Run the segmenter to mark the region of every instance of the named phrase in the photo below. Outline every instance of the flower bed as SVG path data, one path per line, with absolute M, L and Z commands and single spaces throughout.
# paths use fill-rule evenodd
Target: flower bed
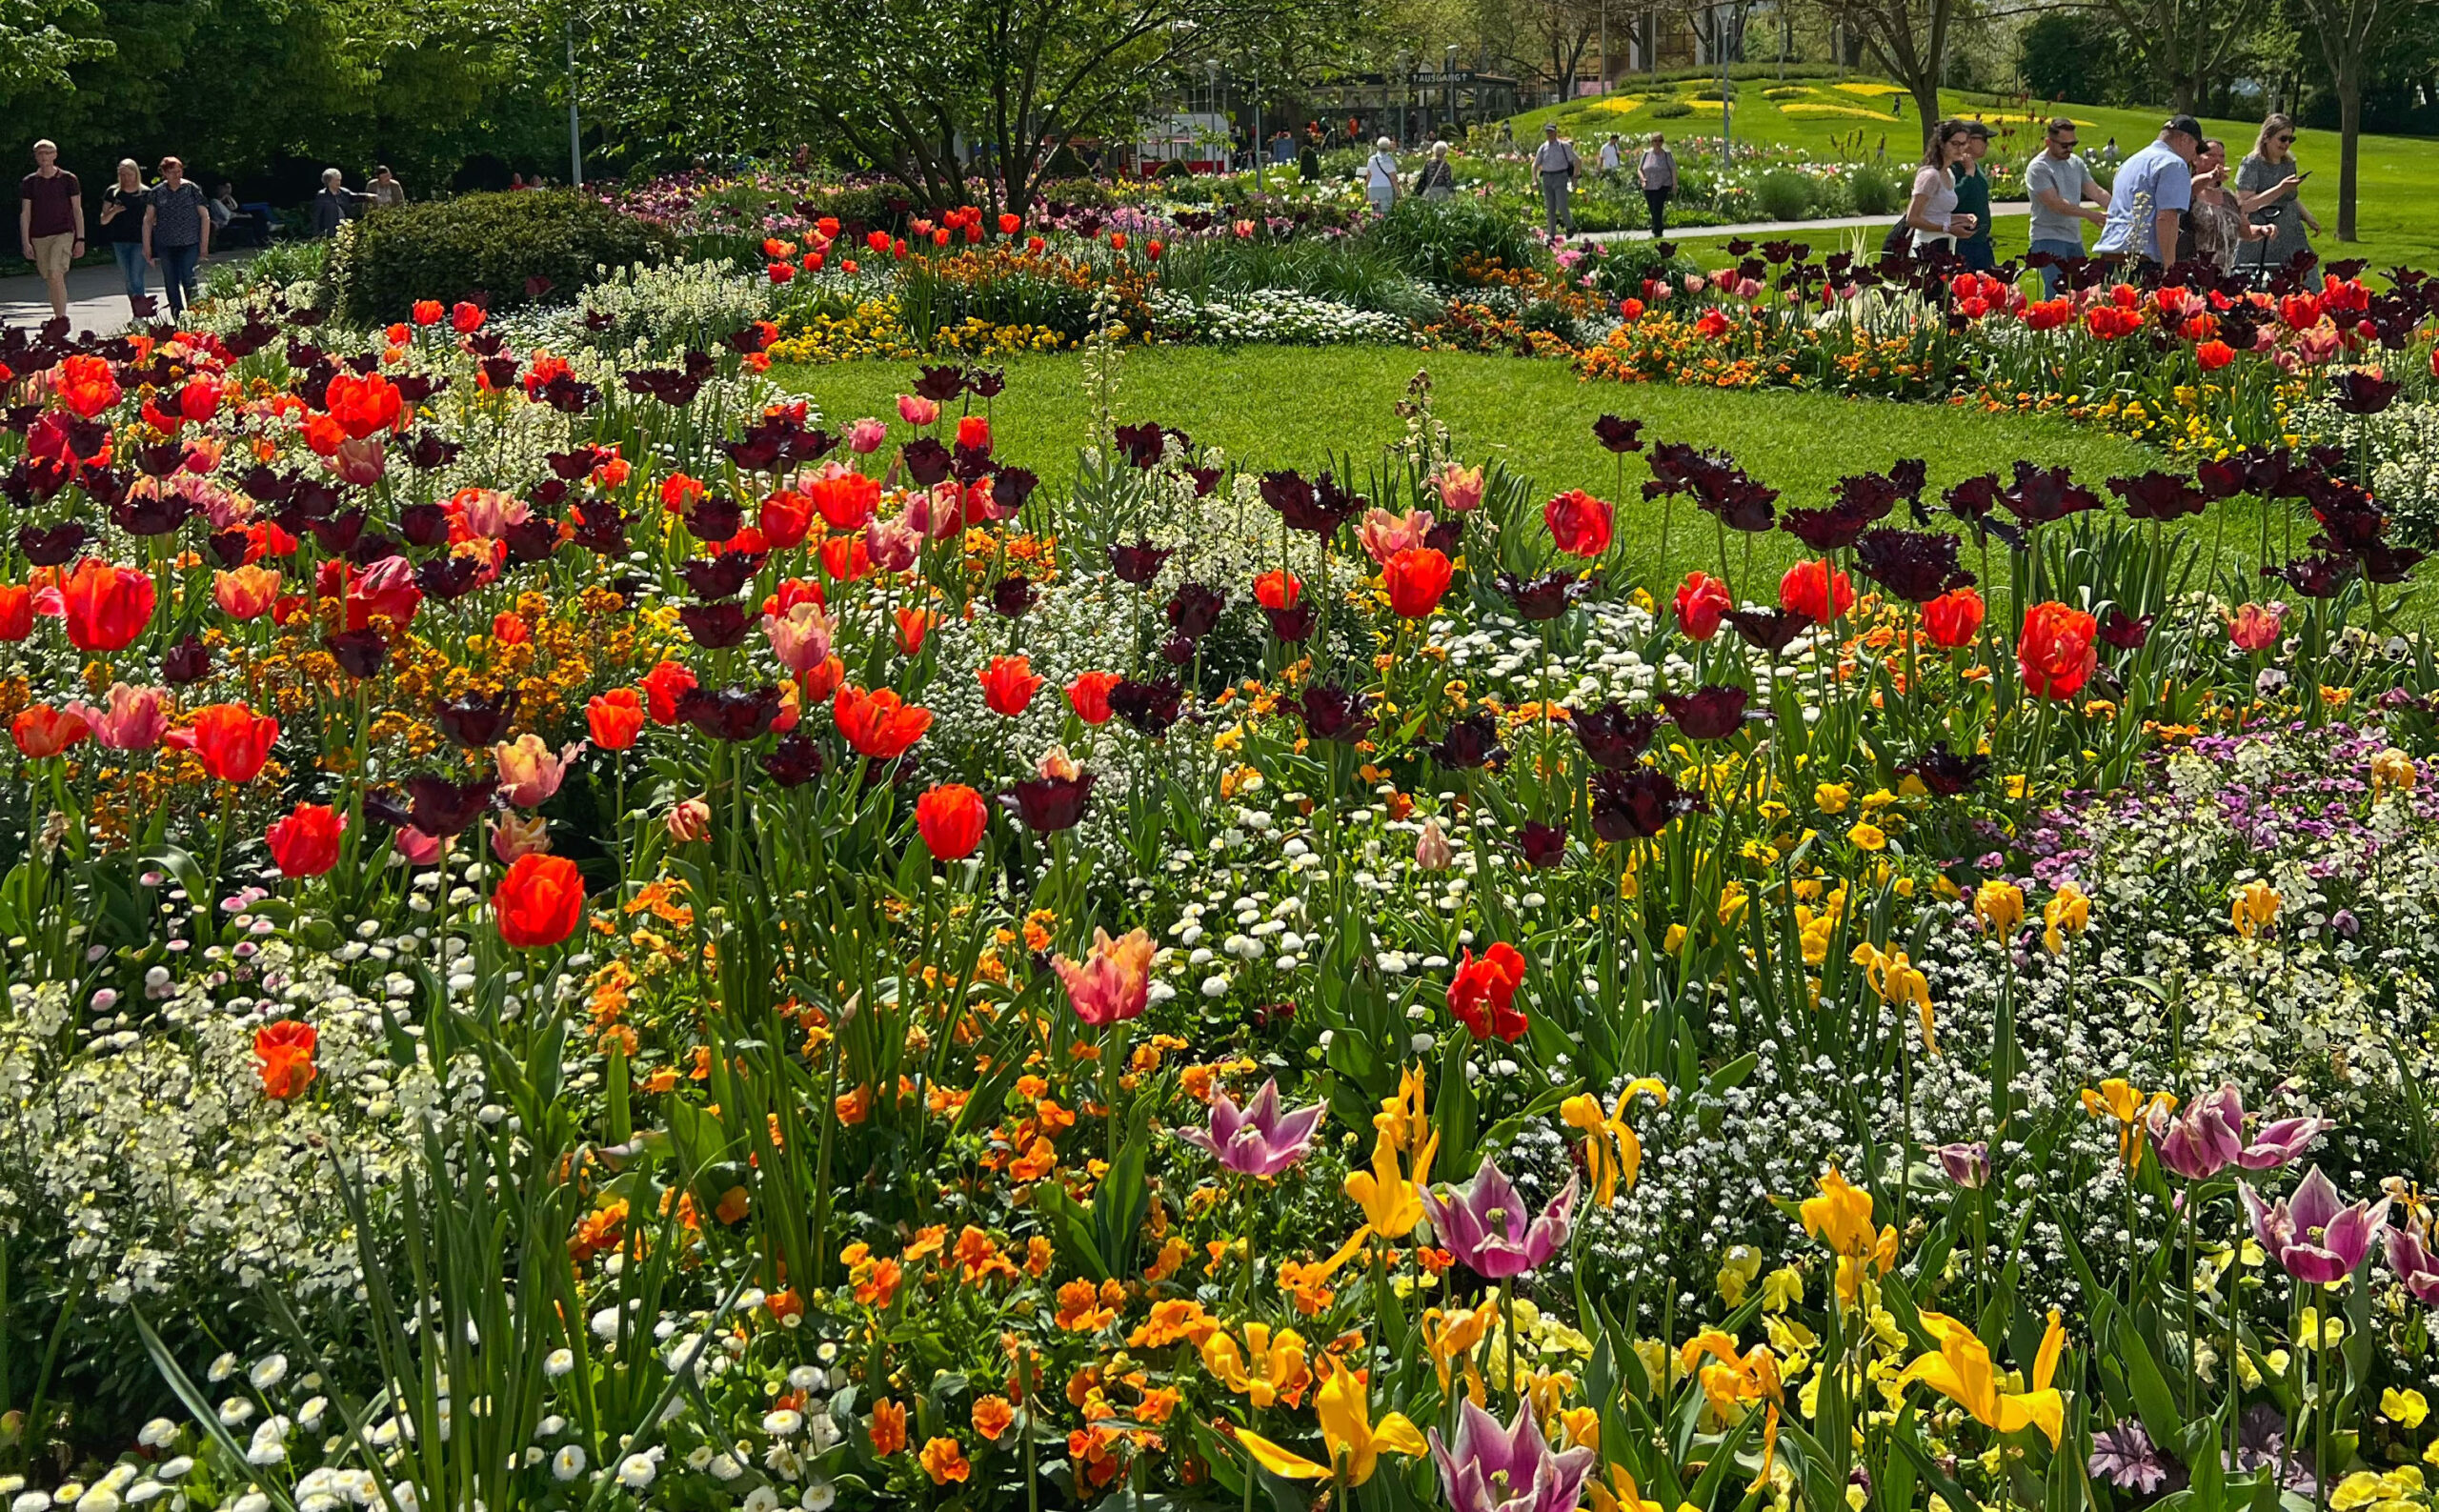
M 20 514 L 0 602 L 19 808 L 0 893 L 9 1291 L 23 1421 L 12 1509 L 215 1508 L 1205 1504 L 1530 1506 L 1985 1505 L 2175 1491 L 2415 1501 L 2438 1275 L 2426 1251 L 2437 668 L 2389 619 L 2414 561 L 2341 451 L 2265 448 L 2105 485 L 2021 463 L 1932 495 L 1917 464 L 1787 501 L 1720 457 L 1602 417 L 1609 475 L 1536 482 L 1453 454 L 1419 374 L 1399 446 L 1312 477 L 1218 455 L 1124 406 L 1122 327 L 1088 332 L 1084 365 L 1103 423 L 1070 478 L 999 463 L 990 369 L 933 366 L 889 417 L 823 416 L 762 378 L 774 326 L 686 271 L 629 274 L 555 316 L 433 304 L 365 338 L 269 300 L 90 348 L 18 336 L 0 349 L 0 477 Z M 2317 531 L 2247 562 L 2298 601 L 2225 601 L 2195 555 L 2240 498 Z M 1630 489 L 1718 567 L 1647 583 L 1615 540 Z M 1738 544 L 1778 528 L 1814 554 L 1773 584 Z

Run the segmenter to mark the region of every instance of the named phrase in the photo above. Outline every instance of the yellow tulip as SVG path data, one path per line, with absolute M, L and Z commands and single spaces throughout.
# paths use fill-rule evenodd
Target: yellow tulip
M 2021 888 L 2004 880 L 1993 879 L 1982 883 L 1975 890 L 1972 908 L 1976 917 L 1992 934 L 2007 937 L 2022 922 L 2025 916 L 2025 900 Z
M 1767 1484 L 1774 1461 L 1776 1438 L 1784 1400 L 1778 1362 L 1767 1344 L 1757 1344 L 1740 1356 L 1730 1336 L 1716 1329 L 1705 1329 L 1681 1346 L 1680 1366 L 1690 1374 L 1700 1367 L 1698 1381 L 1713 1411 L 1723 1413 L 1730 1406 L 1764 1404 L 1764 1459 L 1752 1486 Z M 1701 1366 L 1705 1357 L 1719 1362 Z
M 1940 1055 L 1925 975 L 1912 966 L 1905 952 L 1885 952 L 1867 941 L 1857 944 L 1850 956 L 1851 962 L 1864 966 L 1866 984 L 1885 1002 L 1914 1005 L 1918 1011 L 1925 1046 L 1931 1055 Z
M 1238 1429 L 1236 1437 L 1255 1462 L 1273 1474 L 1291 1479 L 1329 1480 L 1341 1473 L 1349 1485 L 1362 1485 L 1371 1478 L 1383 1452 L 1417 1458 L 1426 1452 L 1426 1443 L 1413 1423 L 1401 1413 L 1390 1412 L 1374 1424 L 1370 1417 L 1366 1376 L 1323 1356 L 1321 1363 L 1322 1381 L 1314 1404 L 1329 1462 L 1320 1462 L 1296 1454 L 1253 1432 Z
M 1407 1236 L 1424 1217 L 1421 1196 L 1436 1151 L 1438 1136 L 1430 1131 L 1424 1113 L 1424 1079 L 1419 1068 L 1402 1073 L 1400 1094 L 1383 1101 L 1373 1121 L 1377 1132 L 1371 1170 L 1352 1172 L 1343 1180 L 1342 1191 L 1363 1210 L 1371 1231 L 1385 1239 Z M 1402 1174 L 1398 1157 L 1401 1151 L 1413 1155 L 1411 1174 Z
M 2109 1079 L 2097 1089 L 2084 1088 L 2079 1099 L 2089 1116 L 2111 1118 L 2117 1124 L 2121 1162 L 2130 1170 L 2139 1168 L 2147 1143 L 2148 1123 L 2155 1114 L 2163 1119 L 2177 1107 L 2177 1099 L 2166 1091 L 2146 1095 L 2122 1079 Z
M 1835 1284 L 1840 1301 L 1851 1305 L 1857 1300 L 1866 1268 L 1885 1277 L 1895 1264 L 1897 1238 L 1893 1225 L 1883 1225 L 1876 1232 L 1872 1224 L 1872 1200 L 1868 1192 L 1852 1187 L 1834 1167 L 1818 1180 L 1819 1195 L 1799 1204 L 1805 1232 L 1823 1240 L 1838 1257 Z
M 2003 1433 L 2037 1426 L 2055 1449 L 2063 1435 L 2063 1396 L 2050 1385 L 2065 1341 L 2059 1312 L 2052 1311 L 2034 1364 L 2028 1392 L 2004 1392 L 1990 1354 L 1969 1327 L 1935 1311 L 1919 1314 L 1921 1322 L 1939 1343 L 1938 1351 L 1916 1358 L 1899 1378 L 1900 1387 L 1921 1381 L 1960 1405 L 1978 1421 Z
M 1426 1309 L 1420 1324 L 1428 1354 L 1432 1360 L 1443 1400 L 1451 1389 L 1455 1361 L 1464 1360 L 1469 1396 L 1479 1406 L 1486 1398 L 1485 1386 L 1472 1354 L 1486 1337 L 1497 1316 L 1493 1307 L 1444 1313 L 1439 1308 Z
M 1255 1408 L 1267 1408 L 1283 1400 L 1294 1405 L 1310 1381 L 1304 1339 L 1291 1328 L 1274 1332 L 1263 1322 L 1246 1322 L 1242 1346 L 1227 1331 L 1215 1331 L 1204 1342 L 1201 1353 L 1206 1369 L 1236 1394 L 1246 1396 Z
M 1630 1082 L 1618 1099 L 1613 1111 L 1604 1117 L 1598 1099 L 1585 1093 L 1565 1099 L 1561 1106 L 1562 1121 L 1585 1133 L 1587 1163 L 1599 1206 L 1610 1205 L 1620 1186 L 1631 1191 L 1639 1176 L 1642 1149 L 1638 1135 L 1623 1121 L 1629 1101 L 1640 1093 L 1647 1093 L 1663 1108 L 1668 1101 L 1667 1088 L 1655 1078 L 1639 1078 Z
M 2257 879 L 2236 889 L 2230 906 L 2230 922 L 2240 937 L 2248 938 L 2256 937 L 2274 923 L 2282 905 L 2282 896 L 2267 882 Z

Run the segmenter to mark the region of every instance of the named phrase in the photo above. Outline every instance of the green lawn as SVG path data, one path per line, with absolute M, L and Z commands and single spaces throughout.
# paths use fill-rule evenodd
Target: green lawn
M 1204 348 L 1150 348 L 1126 353 L 1116 411 L 1121 422 L 1152 420 L 1179 428 L 1247 467 L 1316 469 L 1348 453 L 1361 464 L 1403 433 L 1393 408 L 1418 369 L 1432 375 L 1435 413 L 1450 427 L 1461 456 L 1500 458 L 1545 494 L 1581 486 L 1607 497 L 1616 491 L 1615 460 L 1594 441 L 1589 425 L 1603 412 L 1643 419 L 1645 436 L 1725 450 L 1791 505 L 1819 506 L 1841 474 L 1885 468 L 1902 457 L 1925 457 L 1934 488 L 2025 458 L 2071 468 L 2091 481 L 2159 466 L 2156 454 L 2132 442 L 2054 420 L 1789 392 L 1733 393 L 1581 380 L 1562 362 L 1367 347 L 1311 349 L 1251 347 L 1233 352 Z M 1012 358 L 992 413 L 1000 454 L 1058 486 L 1069 477 L 1091 419 L 1075 355 Z M 833 426 L 863 415 L 895 416 L 895 396 L 912 386 L 915 363 L 858 362 L 773 370 L 774 376 L 807 393 Z M 1647 552 L 1657 545 L 1659 510 L 1640 504 L 1641 463 L 1629 458 L 1621 534 Z M 1775 561 L 1791 564 L 1800 550 L 1790 535 L 1771 534 L 1762 544 Z M 1682 520 L 1672 555 L 1691 566 Z
M 2316 173 L 2304 189 L 2305 203 L 2331 232 L 2313 243 L 2324 258 L 2366 257 L 2375 271 L 2394 266 L 2439 268 L 2439 221 L 2428 210 L 2439 187 L 2439 140 L 2365 134 L 2360 140 L 2359 241 L 2350 245 L 2335 240 L 2338 142 L 2334 131 L 2306 131 L 2295 145 L 2299 165 Z M 1828 79 L 1789 80 L 1804 94 L 1772 101 L 1765 92 L 1783 88 L 1767 80 L 1738 80 L 1733 131 L 1738 140 L 1780 142 L 1803 148 L 1821 162 L 1873 157 L 1885 150 L 1888 161 L 1903 166 L 1919 157 L 1921 129 L 1909 98 L 1903 120 L 1889 114 L 1887 97 L 1856 93 Z M 1556 114 L 1578 142 L 1594 141 L 1611 131 L 1717 138 L 1721 122 L 1716 101 L 1689 115 L 1664 119 L 1652 115 L 1652 105 L 1703 86 L 1690 82 L 1639 90 L 1629 77 L 1608 100 L 1574 101 L 1514 118 L 1519 142 L 1537 140 L 1542 121 Z M 2153 139 L 2167 111 L 2070 105 L 2060 109 L 2080 122 L 2083 151 L 2095 163 L 2103 144 L 2113 134 L 2123 155 Z M 1983 116 L 2004 132 L 1995 151 L 2017 163 L 2039 146 L 2040 125 L 1973 102 L 1990 98 L 1949 91 L 1942 97 L 1947 113 Z M 2205 118 L 2206 131 L 2227 141 L 2231 163 L 2250 151 L 2258 123 Z M 1998 222 L 2000 255 L 2022 251 L 2026 222 L 2017 218 Z M 1886 88 L 1876 81 L 1857 76 L 1848 85 Z M 1688 251 L 1700 250 L 1700 239 L 1688 239 Z M 1637 100 L 1630 111 L 1611 108 Z

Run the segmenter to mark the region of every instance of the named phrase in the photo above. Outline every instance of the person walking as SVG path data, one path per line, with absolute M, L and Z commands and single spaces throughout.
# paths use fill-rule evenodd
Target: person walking
M 333 167 L 324 169 L 321 176 L 322 187 L 311 204 L 311 225 L 313 237 L 324 239 L 335 237 L 348 218 L 352 205 L 358 199 L 372 199 L 377 197 L 344 190 L 342 170 Z
M 132 318 L 140 318 L 151 312 L 142 229 L 150 200 L 149 190 L 143 183 L 139 165 L 131 157 L 117 164 L 115 184 L 103 193 L 98 212 L 99 238 L 111 248 L 120 269 Z
M 2157 139 L 2129 156 L 2115 175 L 2107 213 L 2093 254 L 2120 259 L 2156 272 L 2176 250 L 2182 220 L 2191 205 L 2191 165 L 2201 150 L 2202 132 L 2198 122 L 2188 114 L 2178 114 L 2165 123 Z
M 1305 183 L 1319 183 L 1322 172 L 1320 153 L 1320 134 L 1318 127 L 1309 126 L 1298 155 L 1299 177 Z
M 407 198 L 403 184 L 393 176 L 392 169 L 387 165 L 379 165 L 376 170 L 371 185 L 371 192 L 374 204 L 381 208 L 398 208 L 405 204 Z
M 1639 165 L 1638 180 L 1646 203 L 1652 238 L 1657 241 L 1665 235 L 1665 208 L 1678 187 L 1677 166 L 1665 144 L 1663 133 L 1652 132 Z
M 1965 154 L 1951 170 L 1956 179 L 1957 212 L 1973 217 L 1975 226 L 1971 234 L 1959 238 L 1956 251 L 1966 267 L 1977 272 L 1989 272 L 1995 268 L 1995 253 L 1992 239 L 1990 181 L 1980 167 L 1989 149 L 1992 133 L 1987 125 L 1977 119 L 1965 122 Z
M 2285 268 L 2308 247 L 2307 234 L 2320 235 L 2323 228 L 2300 200 L 2300 187 L 2308 174 L 2297 171 L 2292 151 L 2298 131 L 2290 116 L 2274 112 L 2264 121 L 2253 149 L 2239 166 L 2234 188 L 2256 221 L 2271 228 L 2270 237 L 2244 248 L 2240 262 L 2246 270 L 2267 274 Z
M 1427 201 L 1445 201 L 1454 198 L 1456 187 L 1452 165 L 1448 161 L 1449 144 L 1443 140 L 1432 142 L 1426 163 L 1418 174 L 1415 189 L 1418 195 Z
M 194 295 L 196 270 L 209 256 L 212 224 L 207 199 L 201 187 L 186 177 L 182 161 L 173 155 L 160 160 L 161 178 L 150 191 L 142 232 L 146 261 L 159 266 L 172 322 L 180 318 Z
M 2046 130 L 2044 149 L 2028 162 L 2024 175 L 2031 206 L 2028 252 L 2079 261 L 2084 257 L 2083 223 L 2105 224 L 2107 196 L 2077 152 L 2078 130 L 2071 118 L 2061 116 L 2050 119 Z M 2041 268 L 2045 297 L 2055 297 L 2066 281 L 2066 271 L 2052 262 Z
M 80 185 L 75 175 L 57 167 L 58 151 L 54 142 L 45 138 L 32 144 L 35 170 L 19 181 L 21 252 L 45 283 L 55 318 L 65 319 L 68 306 L 67 273 L 76 257 L 86 250 Z
M 1376 212 L 1385 216 L 1393 207 L 1398 193 L 1400 169 L 1392 139 L 1383 135 L 1376 140 L 1374 151 L 1364 165 L 1365 192 Z
M 1581 170 L 1581 161 L 1572 143 L 1561 139 L 1556 121 L 1545 123 L 1542 141 L 1536 149 L 1531 158 L 1540 182 L 1545 212 L 1546 234 L 1552 242 L 1560 238 L 1562 226 L 1567 235 L 1574 232 L 1569 197 Z
M 1917 169 L 1905 221 L 1911 232 L 1911 251 L 1919 257 L 1935 247 L 1952 254 L 1959 239 L 1971 235 L 1977 226 L 1972 216 L 1959 212 L 1955 166 L 1965 157 L 1969 133 L 1965 123 L 1951 119 L 1939 123 Z
M 1623 158 L 1619 135 L 1613 131 L 1604 140 L 1598 155 L 1598 165 L 1604 180 L 1613 179 L 1622 168 Z

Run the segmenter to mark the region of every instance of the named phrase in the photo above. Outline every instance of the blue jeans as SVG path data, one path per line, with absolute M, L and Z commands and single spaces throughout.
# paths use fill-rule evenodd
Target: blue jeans
M 173 321 L 181 317 L 185 308 L 194 297 L 196 265 L 199 257 L 199 245 L 191 244 L 181 247 L 166 247 L 155 244 L 154 252 L 160 269 L 171 317 Z
M 2082 258 L 2086 254 L 2081 240 L 2037 238 L 2029 241 L 2027 252 L 2046 252 L 2058 257 Z M 2064 271 L 2053 266 L 2040 269 L 2046 297 L 2055 298 L 2066 281 Z
M 113 252 L 121 272 L 126 292 L 131 302 L 148 294 L 148 272 L 141 243 L 137 241 L 125 241 L 112 244 Z

